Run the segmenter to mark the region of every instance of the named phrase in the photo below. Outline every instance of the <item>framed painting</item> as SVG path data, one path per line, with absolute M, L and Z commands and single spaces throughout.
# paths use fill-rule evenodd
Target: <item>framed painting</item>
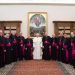
M 28 35 L 29 33 L 31 37 L 34 37 L 36 33 L 39 33 L 42 37 L 46 31 L 47 33 L 47 25 L 48 21 L 47 23 L 48 19 L 48 18 L 47 14 L 48 16 L 47 12 L 29 12 L 28 15 Z

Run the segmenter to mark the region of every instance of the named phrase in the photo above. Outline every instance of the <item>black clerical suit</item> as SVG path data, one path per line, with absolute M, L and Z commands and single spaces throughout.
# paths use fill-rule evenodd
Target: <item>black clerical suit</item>
M 5 65 L 4 58 L 4 37 L 2 36 L 0 36 L 0 67 L 3 67 Z
M 58 59 L 57 58 L 57 45 L 58 47 L 57 42 L 57 38 L 56 37 L 52 37 L 52 41 L 51 50 L 51 58 L 54 60 Z
M 12 61 L 12 62 L 17 61 L 17 49 L 18 51 L 17 44 L 17 36 L 15 35 L 11 35 L 10 38 L 11 38 L 12 46 L 12 59 L 11 57 Z
M 63 43 L 63 56 L 61 57 L 63 57 L 62 61 L 66 63 L 70 62 L 69 61 L 69 51 L 70 47 L 69 49 L 70 45 L 69 40 L 68 38 L 64 38 Z
M 45 36 L 42 38 L 43 46 L 43 59 L 48 60 L 50 59 L 50 50 L 51 42 L 51 38 L 49 36 Z
M 33 58 L 33 53 L 32 55 L 33 49 L 33 40 L 31 38 L 27 38 L 26 41 L 25 48 L 26 50 L 25 55 L 27 60 L 29 60 Z
M 5 64 L 10 64 L 12 61 L 11 56 L 12 58 L 12 43 L 10 38 L 5 38 L 5 51 L 6 49 L 5 58 Z
M 24 56 L 25 46 L 25 38 L 22 36 L 18 36 L 18 59 L 21 60 L 22 60 Z
M 70 61 L 73 61 L 71 63 L 75 68 L 75 36 L 70 38 L 72 39 L 70 40 L 71 42 L 71 54 L 73 55 L 70 55 Z
M 57 38 L 58 40 L 57 39 L 58 49 L 58 55 L 57 59 L 58 61 L 62 61 L 63 59 L 62 60 L 63 54 L 63 49 L 62 51 L 63 47 L 63 44 L 64 36 L 61 36 Z

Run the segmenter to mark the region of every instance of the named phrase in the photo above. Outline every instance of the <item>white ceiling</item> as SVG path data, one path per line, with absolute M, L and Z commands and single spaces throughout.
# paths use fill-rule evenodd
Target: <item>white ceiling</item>
M 75 0 L 0 0 L 0 3 L 58 3 L 71 4 L 75 4 Z

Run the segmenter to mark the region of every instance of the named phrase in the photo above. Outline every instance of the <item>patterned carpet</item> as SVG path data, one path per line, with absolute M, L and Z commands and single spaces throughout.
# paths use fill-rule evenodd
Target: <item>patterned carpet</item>
M 58 63 L 54 62 L 56 61 L 52 61 L 38 60 L 40 61 L 36 60 L 33 60 L 29 61 L 24 61 L 18 62 L 14 68 L 12 68 L 14 69 L 10 71 L 9 75 L 68 75 L 70 74 L 66 72 L 65 74 L 65 70 L 61 69 L 63 68 L 59 66 Z
M 55 61 L 51 61 L 39 60 L 31 60 L 27 61 L 23 60 L 24 61 L 19 61 L 15 63 L 13 63 L 4 67 L 0 69 L 0 75 L 75 75 L 75 71 L 73 67 L 70 65 Z

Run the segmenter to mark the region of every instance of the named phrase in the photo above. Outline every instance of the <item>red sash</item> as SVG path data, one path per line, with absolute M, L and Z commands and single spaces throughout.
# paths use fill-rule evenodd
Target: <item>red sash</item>
M 23 42 L 19 42 L 19 44 L 23 44 Z
M 32 46 L 29 42 L 27 45 L 27 46 L 31 47 Z
M 18 42 L 14 39 L 13 43 L 16 44 Z
M 0 44 L 0 46 L 2 46 L 3 48 L 4 44 Z
M 11 45 L 11 43 L 8 43 L 6 46 L 10 47 Z
M 47 40 L 43 43 L 48 44 L 49 44 L 49 42 Z
M 64 44 L 63 48 L 67 49 L 67 46 L 65 45 Z
M 56 46 L 58 45 L 54 42 L 53 41 L 52 46 Z
M 62 44 L 62 42 L 59 42 L 60 47 Z

